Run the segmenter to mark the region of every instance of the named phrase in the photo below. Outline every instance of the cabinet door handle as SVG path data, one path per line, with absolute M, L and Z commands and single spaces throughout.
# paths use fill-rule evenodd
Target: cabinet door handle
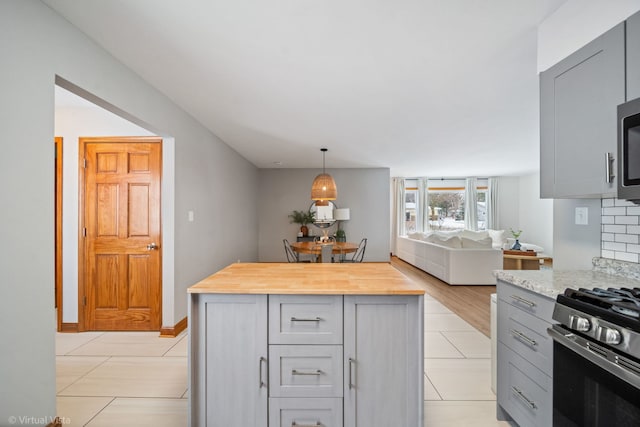
M 606 154 L 605 152 L 606 178 L 606 183 L 610 184 L 612 183 L 615 176 L 613 173 L 613 169 L 612 164 L 614 160 L 613 155 L 612 153 L 608 152 Z
M 511 298 L 518 302 L 519 302 L 528 306 L 532 308 L 536 306 L 537 305 L 533 302 L 525 299 L 517 295 L 511 295 Z
M 530 338 L 523 333 L 517 330 L 511 328 L 510 332 L 514 337 L 519 339 L 525 342 L 531 346 L 537 346 L 537 342 L 534 340 Z
M 532 401 L 525 396 L 522 391 L 521 391 L 517 388 L 514 386 L 512 386 L 512 392 L 521 400 L 525 403 L 532 409 L 537 409 L 536 403 Z
M 322 426 L 321 422 L 319 421 L 318 421 L 314 424 L 298 424 L 294 421 L 292 421 L 291 427 L 315 427 Z
M 263 357 L 259 357 L 259 388 L 265 387 L 269 386 L 267 382 L 263 381 L 263 362 L 266 366 L 267 359 Z
M 352 376 L 353 372 L 352 366 L 355 364 L 355 360 L 353 358 L 349 358 L 348 360 L 349 368 L 349 378 L 348 376 L 349 385 L 348 383 L 349 389 L 354 389 L 356 386 L 352 380 Z
M 301 318 L 291 317 L 290 321 L 293 322 L 320 322 L 322 319 L 320 317 L 310 318 Z
M 295 369 L 294 368 L 291 372 L 292 375 L 312 376 L 319 376 L 323 373 L 322 372 L 320 369 L 310 372 L 299 371 Z

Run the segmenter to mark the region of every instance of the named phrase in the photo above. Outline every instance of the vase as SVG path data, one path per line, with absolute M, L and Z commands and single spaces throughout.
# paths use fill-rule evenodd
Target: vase
M 521 250 L 521 245 L 518 239 L 516 239 L 515 242 L 511 248 L 513 250 Z
M 308 227 L 306 225 L 302 225 L 300 228 L 301 233 L 302 231 L 302 236 L 305 237 L 309 236 L 308 235 Z

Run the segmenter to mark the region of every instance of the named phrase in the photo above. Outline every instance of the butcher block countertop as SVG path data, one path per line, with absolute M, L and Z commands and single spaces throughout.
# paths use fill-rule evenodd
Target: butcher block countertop
M 421 295 L 425 293 L 424 289 L 409 279 L 387 263 L 367 263 L 349 264 L 327 263 L 238 263 L 230 265 L 187 289 L 189 293 L 246 294 L 282 294 L 313 295 Z

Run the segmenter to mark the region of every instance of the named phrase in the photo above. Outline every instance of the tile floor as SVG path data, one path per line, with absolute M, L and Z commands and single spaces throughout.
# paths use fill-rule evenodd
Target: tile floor
M 187 340 L 185 332 L 176 338 L 159 338 L 157 333 L 134 332 L 128 333 L 92 333 L 57 334 L 56 341 L 57 367 L 57 395 L 58 415 L 63 418 L 64 426 L 130 426 L 179 427 L 187 425 Z M 425 295 L 425 427 L 478 426 L 508 426 L 495 420 L 495 396 L 491 389 L 490 340 L 433 298 Z

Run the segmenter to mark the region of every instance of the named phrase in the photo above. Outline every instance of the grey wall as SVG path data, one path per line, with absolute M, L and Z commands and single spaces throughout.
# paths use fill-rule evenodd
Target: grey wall
M 388 262 L 390 250 L 389 243 L 390 237 L 389 184 L 390 178 L 389 169 L 382 168 L 372 169 L 326 169 L 334 177 L 338 190 L 338 198 L 336 202 L 338 207 L 350 208 L 350 220 L 343 222 L 341 226 L 346 232 L 347 241 L 358 242 L 364 237 L 368 238 L 365 261 Z M 322 171 L 315 169 L 260 169 L 259 174 L 259 249 L 259 261 L 264 262 L 286 261 L 282 242 L 284 238 L 294 242 L 300 225 L 290 223 L 288 216 L 293 210 L 307 210 L 311 204 L 310 190 L 314 177 Z M 319 235 L 323 234 L 321 230 L 309 225 L 310 230 Z M 331 233 L 337 228 L 333 225 Z
M 553 268 L 557 270 L 582 269 L 592 269 L 592 257 L 600 256 L 601 244 L 601 199 L 553 199 L 554 210 L 553 222 L 554 238 L 553 245 L 554 249 Z M 588 207 L 588 225 L 575 225 L 575 207 Z
M 160 135 L 175 138 L 175 319 L 186 316 L 186 287 L 236 259 L 257 260 L 255 238 L 258 233 L 257 208 L 257 169 L 154 89 L 39 1 L 33 0 L 8 0 L 0 2 L 0 57 L 4 58 L 0 72 L 0 114 L 3 131 L 0 179 L 3 183 L 0 195 L 3 205 L 0 214 L 0 299 L 4 303 L 0 315 L 0 341 L 4 350 L 0 355 L 0 424 L 13 416 L 49 417 L 55 415 L 54 286 L 54 224 L 52 139 L 54 135 L 54 82 L 57 75 L 128 113 L 130 120 Z M 195 222 L 187 222 L 188 210 L 195 210 Z

